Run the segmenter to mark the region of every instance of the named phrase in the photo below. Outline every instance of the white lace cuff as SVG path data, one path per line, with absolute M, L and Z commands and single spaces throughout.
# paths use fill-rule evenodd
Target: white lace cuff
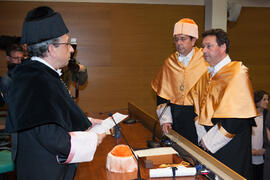
M 223 147 L 233 139 L 233 135 L 230 137 L 224 134 L 222 131 L 226 130 L 222 127 L 219 125 L 217 124 L 213 127 L 212 127 L 202 139 L 204 143 L 207 148 L 211 153 L 215 153 L 220 149 Z
M 156 112 L 157 112 L 157 116 L 160 117 L 160 125 L 164 124 L 165 123 L 172 123 L 172 119 L 171 108 L 170 106 L 165 106 L 168 104 L 162 104 L 158 106 Z M 161 117 L 161 115 L 162 111 L 163 113 Z M 164 109 L 164 108 L 166 108 L 165 112 Z
M 196 117 L 197 121 L 196 119 L 195 122 L 194 121 L 196 130 L 198 137 L 198 145 L 204 135 L 206 135 L 207 132 L 206 131 L 203 125 L 201 125 L 197 122 L 199 122 L 197 118 Z
M 81 131 L 78 131 L 74 132 L 69 132 L 69 133 L 71 137 L 71 149 L 68 157 L 65 163 L 70 163 L 87 162 L 92 161 L 94 155 L 96 150 L 98 138 L 96 133 L 92 132 Z

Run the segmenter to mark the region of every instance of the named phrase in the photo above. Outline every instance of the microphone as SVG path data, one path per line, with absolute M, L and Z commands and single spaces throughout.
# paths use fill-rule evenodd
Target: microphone
M 70 60 L 71 59 L 73 59 L 77 48 L 77 39 L 75 38 L 71 38 L 70 41 L 71 45 L 74 50 L 71 54 Z
M 155 140 L 156 138 L 156 128 L 159 123 L 160 120 L 165 112 L 169 106 L 170 104 L 170 100 L 167 100 L 166 103 L 166 105 L 159 116 L 157 121 L 156 121 L 154 125 L 153 132 L 152 140 L 148 140 L 147 142 L 147 146 L 150 148 L 153 148 L 160 147 L 160 143 L 159 143 Z
M 131 124 L 136 123 L 136 120 L 131 118 L 128 119 L 123 121 L 123 123 L 127 124 Z
M 123 133 L 122 131 L 122 136 L 125 142 L 128 146 L 132 153 L 132 154 L 137 162 L 137 170 L 138 168 L 137 173 L 137 178 L 133 180 L 145 180 L 141 178 L 140 168 L 139 163 L 139 161 L 133 150 L 129 144 L 124 134 Z M 120 131 L 120 129 L 118 125 L 113 117 L 113 114 L 112 113 L 109 113 L 108 112 L 109 118 L 110 116 L 113 121 L 115 125 L 115 128 Z

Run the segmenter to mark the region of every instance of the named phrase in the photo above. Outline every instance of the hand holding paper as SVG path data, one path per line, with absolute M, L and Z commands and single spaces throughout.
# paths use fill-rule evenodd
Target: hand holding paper
M 110 129 L 115 126 L 115 125 L 112 119 L 110 118 L 112 117 L 109 117 L 103 121 L 102 122 L 101 124 L 97 124 L 90 129 L 89 132 L 94 132 L 98 134 L 101 134 L 106 132 Z M 128 115 L 124 115 L 120 113 L 115 113 L 114 115 L 113 113 L 113 118 L 114 118 L 117 124 L 121 122 L 123 120 L 128 117 Z
M 92 126 L 96 126 L 94 125 L 100 124 L 104 121 L 101 119 L 89 118 L 88 116 L 88 118 L 92 124 Z

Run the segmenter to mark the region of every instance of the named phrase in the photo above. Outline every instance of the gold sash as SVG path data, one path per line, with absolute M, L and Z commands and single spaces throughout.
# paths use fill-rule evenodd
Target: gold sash
M 184 105 L 192 105 L 192 103 L 187 99 L 187 95 L 191 88 L 192 88 L 207 69 L 208 64 L 204 61 L 202 50 L 194 46 L 194 53 L 187 67 L 186 67 L 180 62 L 178 60 L 179 52 L 172 53 L 171 56 L 166 59 L 163 65 L 158 73 L 152 82 L 152 87 L 155 92 L 161 97 L 165 99 L 169 99 L 173 104 Z
M 253 92 L 251 82 L 249 78 L 248 72 L 248 68 L 243 65 L 242 62 L 235 61 L 226 65 L 216 73 L 214 77 L 210 79 L 210 75 L 206 72 L 194 87 L 189 94 L 191 98 L 194 103 L 195 108 L 195 112 L 199 115 L 199 124 L 204 125 L 211 126 L 213 125 L 211 121 L 212 118 L 248 118 L 257 116 L 257 111 L 255 105 L 253 96 Z

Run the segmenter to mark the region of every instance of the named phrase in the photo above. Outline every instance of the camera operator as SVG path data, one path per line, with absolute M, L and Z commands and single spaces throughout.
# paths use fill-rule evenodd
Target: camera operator
M 75 51 L 71 53 L 71 57 L 69 61 L 68 66 L 62 68 L 62 75 L 61 77 L 64 82 L 69 89 L 71 83 L 71 79 L 75 84 L 76 89 L 76 93 L 75 98 L 79 98 L 78 97 L 79 85 L 84 85 L 86 82 L 88 78 L 88 75 L 86 66 L 83 65 L 78 62 L 75 57 L 76 56 L 77 48 L 77 43 L 75 38 L 71 38 L 71 44 L 74 50 Z

